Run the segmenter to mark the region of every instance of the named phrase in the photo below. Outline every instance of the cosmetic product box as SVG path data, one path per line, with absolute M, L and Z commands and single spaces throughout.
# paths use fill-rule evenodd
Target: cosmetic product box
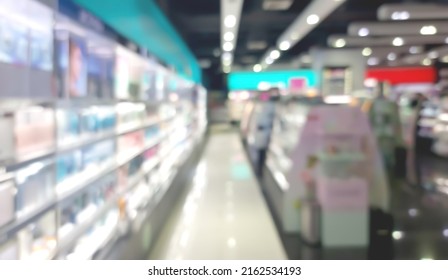
M 22 108 L 13 112 L 4 112 L 0 117 L 0 129 L 3 133 L 0 139 L 0 160 L 9 160 L 23 157 L 38 153 L 44 152 L 53 148 L 55 143 L 54 134 L 55 125 L 54 122 L 54 109 L 38 106 L 34 106 L 35 107 Z

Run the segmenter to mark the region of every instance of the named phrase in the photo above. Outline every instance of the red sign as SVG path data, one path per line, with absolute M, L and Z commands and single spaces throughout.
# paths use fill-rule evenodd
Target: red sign
M 435 83 L 437 79 L 437 73 L 435 68 L 431 67 L 399 67 L 395 68 L 372 68 L 367 70 L 366 75 L 366 79 L 374 79 L 380 82 L 387 82 L 393 85 L 402 84 L 432 83 Z

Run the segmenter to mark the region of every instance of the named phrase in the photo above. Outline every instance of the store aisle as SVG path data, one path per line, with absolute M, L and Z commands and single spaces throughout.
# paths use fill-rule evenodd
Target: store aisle
M 159 239 L 148 259 L 185 259 L 189 260 L 200 259 L 283 259 L 287 258 L 269 211 L 245 154 L 237 133 L 220 129 L 212 133 L 189 189 L 174 210 L 172 216 L 162 231 Z

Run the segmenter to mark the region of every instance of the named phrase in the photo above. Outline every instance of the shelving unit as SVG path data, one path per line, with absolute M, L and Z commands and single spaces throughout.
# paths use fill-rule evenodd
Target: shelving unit
M 152 57 L 123 47 L 101 32 L 32 0 L 18 0 L 19 7 L 27 7 L 26 11 L 18 9 L 11 0 L 6 8 L 20 17 L 30 17 L 30 21 L 12 22 L 27 31 L 18 39 L 34 52 L 20 64 L 28 75 L 18 77 L 14 85 L 26 84 L 26 88 L 18 99 L 11 99 L 12 93 L 5 90 L 0 100 L 0 127 L 3 134 L 0 140 L 0 259 L 70 259 L 81 260 L 105 257 L 115 243 L 134 232 L 139 232 L 148 222 L 147 217 L 154 215 L 164 217 L 169 214 L 169 209 L 161 207 L 177 175 L 204 137 L 207 125 L 206 89 L 155 62 Z M 35 49 L 33 20 L 41 24 L 37 27 L 47 31 L 51 45 Z M 16 70 L 15 64 L 0 57 L 0 67 Z M 33 84 L 27 84 L 35 67 L 42 72 L 33 76 Z M 39 55 L 54 61 L 48 65 L 48 59 L 39 60 Z M 69 55 L 79 51 L 79 57 Z M 11 19 L 1 18 L 6 22 Z
M 444 157 L 448 156 L 448 105 L 445 97 L 439 101 L 438 108 L 434 115 L 434 128 L 433 126 L 434 143 L 432 147 L 432 151 L 436 154 L 440 156 Z
M 196 126 L 203 131 L 192 130 L 191 124 L 195 122 L 188 117 L 192 112 L 188 110 L 179 115 L 176 110 L 170 115 L 159 113 L 127 122 L 112 128 L 107 137 L 101 138 L 104 133 L 100 130 L 89 137 L 79 134 L 80 141 L 72 140 L 70 149 L 64 147 L 61 152 L 51 152 L 43 159 L 39 157 L 18 169 L 5 171 L 2 179 L 8 184 L 7 190 L 11 194 L 8 201 L 9 209 L 15 205 L 16 210 L 7 209 L 9 215 L 0 228 L 1 243 L 14 240 L 20 243 L 20 236 L 33 223 L 39 223 L 44 216 L 46 224 L 50 223 L 47 214 L 55 212 L 53 224 L 54 230 L 45 237 L 55 242 L 45 254 L 38 254 L 46 258 L 58 257 L 78 242 L 79 237 L 86 233 L 96 222 L 117 209 L 119 200 L 125 197 L 134 197 L 134 199 L 129 198 L 129 207 L 126 211 L 132 216 L 145 205 L 157 202 L 169 186 L 178 166 L 182 164 L 191 151 L 197 137 L 204 132 L 204 121 Z M 147 177 L 160 175 L 160 182 Z M 66 137 L 58 137 L 60 145 L 65 141 Z M 140 108 L 145 103 L 133 103 L 136 107 Z M 117 230 L 111 228 L 103 234 L 106 238 L 111 230 Z M 16 203 L 12 203 L 14 192 L 16 192 Z M 121 219 L 129 214 L 120 213 Z M 17 191 L 10 191 L 12 184 Z M 129 195 L 133 191 L 141 195 Z M 117 103 L 116 108 L 121 108 L 121 103 Z M 76 258 L 71 252 L 69 258 Z M 133 127 L 125 130 L 120 127 Z M 135 196 L 141 201 L 135 202 Z M 33 258 L 39 255 L 29 255 Z M 144 212 L 148 208 L 143 207 Z M 117 229 L 120 223 L 116 223 Z
M 347 106 L 338 106 L 328 105 L 316 100 L 292 100 L 285 104 L 278 104 L 269 148 L 266 160 L 266 172 L 263 178 L 265 191 L 273 207 L 273 211 L 279 220 L 283 232 L 296 234 L 306 232 L 301 221 L 303 208 L 310 199 L 316 199 L 322 209 L 321 221 L 323 245 L 331 247 L 350 246 L 366 246 L 368 241 L 368 210 L 371 205 L 388 211 L 389 192 L 383 164 L 366 115 L 358 108 Z

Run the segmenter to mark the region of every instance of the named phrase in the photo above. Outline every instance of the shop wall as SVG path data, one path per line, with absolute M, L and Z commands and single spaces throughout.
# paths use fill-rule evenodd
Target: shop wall
M 322 78 L 323 70 L 327 67 L 347 67 L 351 70 L 352 76 L 352 90 L 355 91 L 364 89 L 364 74 L 366 70 L 366 58 L 363 56 L 361 51 L 357 49 L 356 50 L 338 49 L 327 49 L 313 48 L 310 53 L 312 58 L 312 69 L 318 73 L 318 87 L 322 89 Z

